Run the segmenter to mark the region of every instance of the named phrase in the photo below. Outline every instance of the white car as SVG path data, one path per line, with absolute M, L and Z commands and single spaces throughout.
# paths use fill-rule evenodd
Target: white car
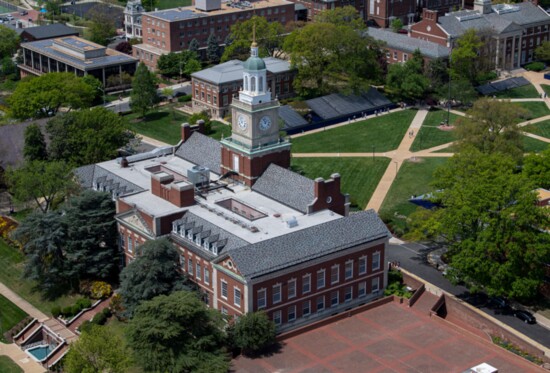
M 9 14 L 5 16 L 7 17 L 6 18 L 10 21 L 11 21 L 15 18 L 10 14 Z

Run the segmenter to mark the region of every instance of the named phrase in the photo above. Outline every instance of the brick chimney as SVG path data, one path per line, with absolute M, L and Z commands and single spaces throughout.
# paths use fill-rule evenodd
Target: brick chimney
M 184 144 L 190 137 L 192 133 L 191 126 L 188 124 L 190 123 L 183 123 L 181 126 L 181 139 Z
M 425 8 L 423 8 L 422 17 L 423 20 L 428 21 L 431 23 L 437 23 L 438 19 L 438 13 L 436 10 L 432 10 Z
M 165 200 L 179 207 L 186 207 L 194 204 L 194 186 L 186 181 L 174 181 L 174 176 L 167 173 L 167 172 L 162 171 L 151 175 L 151 190 L 152 194 Z
M 349 196 L 346 194 L 342 194 L 340 190 L 341 178 L 338 173 L 332 174 L 330 179 L 326 180 L 322 178 L 318 178 L 314 180 L 314 200 L 308 207 L 308 213 L 311 213 L 327 209 L 344 216 L 349 215 Z

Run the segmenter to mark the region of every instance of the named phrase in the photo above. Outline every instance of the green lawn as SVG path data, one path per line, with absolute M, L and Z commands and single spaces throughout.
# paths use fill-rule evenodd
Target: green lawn
M 550 96 L 550 85 L 542 84 L 540 85 L 543 90 L 547 93 L 547 96 Z
M 342 179 L 342 191 L 350 194 L 350 202 L 358 205 L 361 210 L 365 208 L 380 179 L 385 171 L 390 161 L 388 158 L 351 158 L 345 158 L 292 158 L 292 165 L 302 170 L 305 176 L 313 179 L 317 177 L 329 178 L 331 174 L 336 172 L 340 174 Z
M 23 373 L 24 371 L 11 359 L 7 356 L 0 356 L 0 372 L 5 373 Z
M 175 109 L 173 105 L 164 105 L 147 114 L 144 120 L 140 119 L 138 113 L 131 113 L 125 116 L 128 119 L 130 128 L 137 133 L 173 145 L 177 144 L 181 138 L 181 124 L 187 122 L 190 117 Z M 209 136 L 219 140 L 223 134 L 225 138 L 231 134 L 231 128 L 223 123 L 212 121 L 212 132 Z
M 519 122 L 522 122 L 548 115 L 550 115 L 550 110 L 547 106 L 545 102 L 515 102 L 510 104 L 520 107 L 522 107 L 528 111 L 528 113 L 526 117 L 519 120 Z
M 525 86 L 519 87 L 504 91 L 501 91 L 493 94 L 492 96 L 496 96 L 496 98 L 507 99 L 511 99 L 534 98 L 540 98 L 540 95 L 532 84 L 530 84 Z
M 545 120 L 547 121 L 544 121 L 532 124 L 522 127 L 522 130 L 531 133 L 538 135 L 543 137 L 550 138 L 550 120 Z
M 331 153 L 346 152 L 372 152 L 374 147 L 374 152 L 383 152 L 396 149 L 404 136 L 411 122 L 416 114 L 416 110 L 404 110 L 332 129 L 296 138 L 292 140 L 292 151 L 298 153 L 304 153 L 327 152 Z
M 524 151 L 527 152 L 539 152 L 544 150 L 547 149 L 550 144 L 527 136 L 523 136 L 523 141 Z
M 52 307 L 56 305 L 63 307 L 71 305 L 76 301 L 77 297 L 67 296 L 62 297 L 54 301 L 44 300 L 38 292 L 34 291 L 36 283 L 23 277 L 24 257 L 22 253 L 17 249 L 10 246 L 0 238 L 0 281 L 12 290 L 44 313 L 49 314 Z
M 405 220 L 396 215 L 408 216 L 419 207 L 407 201 L 413 195 L 419 195 L 434 191 L 430 184 L 432 181 L 432 176 L 435 169 L 446 162 L 447 158 L 423 158 L 418 162 L 412 162 L 408 161 L 403 164 L 386 197 L 379 212 L 384 221 L 389 222 L 398 227 L 402 228 L 406 225 Z
M 0 295 L 0 341 L 7 342 L 4 338 L 3 334 L 12 328 L 28 316 L 26 313 L 2 295 Z M 1 368 L 0 370 L 2 373 L 3 371 Z
M 412 151 L 418 151 L 431 148 L 440 145 L 451 142 L 456 140 L 454 131 L 450 130 L 445 131 L 438 128 L 439 124 L 447 119 L 447 112 L 443 110 L 439 110 L 435 111 L 430 111 L 427 116 L 420 130 L 417 134 L 411 148 Z M 450 124 L 452 125 L 459 116 L 451 113 L 450 116 Z
M 187 6 L 191 5 L 191 0 L 159 0 L 157 7 L 159 10 L 168 9 Z

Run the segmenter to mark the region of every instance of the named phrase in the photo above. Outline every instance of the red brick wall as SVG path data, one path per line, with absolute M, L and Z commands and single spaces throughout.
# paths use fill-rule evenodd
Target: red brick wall
M 188 279 L 192 281 L 198 285 L 202 291 L 208 293 L 208 305 L 213 308 L 213 269 L 211 263 L 206 257 L 202 257 L 189 250 L 183 245 L 177 242 L 175 245 L 181 258 L 184 258 L 184 263 L 179 263 L 178 267 L 180 271 L 187 275 Z M 197 276 L 196 266 L 197 262 L 200 263 L 202 275 Z M 188 268 L 189 259 L 191 259 L 193 264 L 193 270 L 191 275 Z M 208 282 L 205 281 L 205 268 L 209 271 L 210 277 Z
M 443 46 L 447 46 L 447 34 L 439 27 L 437 23 L 438 15 L 436 11 L 432 11 L 425 9 L 423 13 L 423 19 L 419 22 L 411 25 L 410 32 L 410 36 L 416 38 L 431 41 L 439 44 Z
M 312 207 L 312 212 L 319 211 L 326 209 L 329 209 L 343 216 L 347 215 L 345 203 L 346 203 L 346 197 L 341 193 L 340 186 L 340 175 L 332 174 L 333 179 L 326 180 L 318 179 L 315 180 L 314 191 L 314 195 L 316 199 Z
M 223 306 L 225 312 L 229 315 L 240 315 L 244 314 L 246 298 L 245 300 L 245 290 L 244 292 L 245 285 L 239 281 L 235 280 L 234 278 L 227 274 L 221 271 L 217 271 L 217 309 L 221 311 Z M 234 291 L 235 288 L 240 290 L 241 294 L 241 302 L 240 306 L 235 304 Z M 228 291 L 227 294 L 227 298 L 222 297 L 222 282 L 226 282 Z
M 266 170 L 269 165 L 273 163 L 285 168 L 290 167 L 290 150 L 279 151 L 250 159 L 239 154 L 234 152 L 228 148 L 222 147 L 222 174 L 233 169 L 233 154 L 238 154 L 240 155 L 240 162 L 239 166 L 240 174 L 248 176 L 248 178 L 240 176 L 234 178 L 248 185 L 252 185 L 259 176 Z

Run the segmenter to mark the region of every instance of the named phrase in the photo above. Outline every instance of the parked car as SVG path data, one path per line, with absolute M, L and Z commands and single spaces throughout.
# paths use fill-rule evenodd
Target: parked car
M 5 18 L 9 21 L 11 21 L 15 18 L 10 14 L 7 14 Z
M 534 324 L 536 323 L 536 319 L 535 318 L 530 312 L 523 310 L 518 310 L 514 311 L 514 316 L 528 324 Z
M 498 308 L 508 308 L 509 306 L 509 304 L 507 300 L 502 297 L 493 297 L 489 299 L 489 304 L 490 304 Z
M 19 14 L 22 16 L 26 15 L 29 13 L 25 10 L 22 11 L 21 10 Z

